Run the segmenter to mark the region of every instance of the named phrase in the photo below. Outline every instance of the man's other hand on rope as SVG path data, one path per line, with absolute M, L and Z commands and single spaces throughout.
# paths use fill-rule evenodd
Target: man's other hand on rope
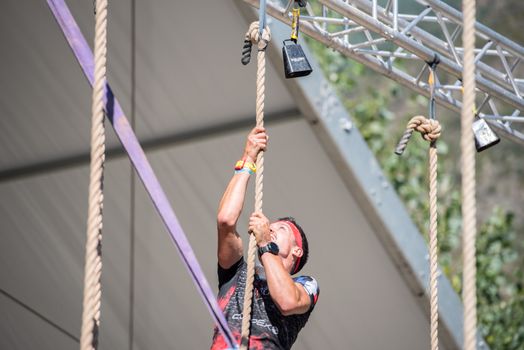
M 257 156 L 260 151 L 265 151 L 267 147 L 269 137 L 263 127 L 255 127 L 248 135 L 243 155 L 243 159 L 244 159 L 248 162 L 252 162 L 252 163 L 256 162 Z
M 255 162 L 258 154 L 267 149 L 268 136 L 264 128 L 256 127 L 248 134 L 242 158 L 235 165 L 235 173 L 226 189 L 219 206 L 217 217 L 218 241 L 218 262 L 221 268 L 229 268 L 243 256 L 243 249 L 242 240 L 237 231 L 236 225 L 242 211 L 248 182 L 251 174 L 256 172 Z

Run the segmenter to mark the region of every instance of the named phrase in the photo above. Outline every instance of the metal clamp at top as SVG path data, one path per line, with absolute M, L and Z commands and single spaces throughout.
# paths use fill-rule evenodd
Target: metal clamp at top
M 436 76 L 436 67 L 440 62 L 440 58 L 436 52 L 432 61 L 426 61 L 430 69 L 429 72 L 428 83 L 430 92 L 429 111 L 429 118 L 433 120 L 437 119 L 436 118 L 435 107 L 435 86 L 437 77 Z

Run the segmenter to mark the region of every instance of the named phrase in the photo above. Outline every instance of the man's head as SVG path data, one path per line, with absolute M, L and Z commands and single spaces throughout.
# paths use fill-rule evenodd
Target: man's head
M 304 232 L 301 227 L 297 224 L 294 218 L 290 217 L 283 217 L 270 224 L 270 232 L 272 239 L 279 247 L 279 254 L 283 260 L 284 265 L 290 272 L 292 274 L 298 273 L 306 263 L 308 259 L 308 255 L 309 251 L 308 246 L 308 242 Z

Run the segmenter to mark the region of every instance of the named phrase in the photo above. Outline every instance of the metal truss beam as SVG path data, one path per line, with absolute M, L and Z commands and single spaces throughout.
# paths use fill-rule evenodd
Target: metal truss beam
M 440 61 L 437 72 L 437 86 L 434 93 L 438 104 L 460 113 L 462 102 L 462 61 L 463 49 L 461 45 L 462 13 L 439 0 L 416 0 L 420 5 L 420 13 L 400 13 L 397 0 L 380 1 L 385 4 L 381 7 L 378 0 L 320 0 L 309 2 L 305 12 L 301 17 L 301 31 L 307 35 L 342 54 L 359 62 L 419 94 L 429 97 L 429 85 L 424 80 L 429 62 L 438 54 Z M 524 108 L 524 68 L 521 63 L 524 59 L 524 47 L 512 41 L 478 22 L 476 26 L 477 102 L 477 115 L 484 118 L 503 136 L 524 146 L 524 129 L 511 124 L 524 122 L 524 116 L 520 115 Z M 291 21 L 290 9 L 294 1 L 272 1 L 267 4 L 267 11 L 269 15 L 289 25 Z M 243 0 L 258 8 L 258 0 Z

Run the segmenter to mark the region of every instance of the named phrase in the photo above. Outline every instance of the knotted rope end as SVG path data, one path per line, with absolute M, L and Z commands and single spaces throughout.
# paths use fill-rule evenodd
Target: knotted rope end
M 395 150 L 395 154 L 402 155 L 412 134 L 415 130 L 421 133 L 422 138 L 427 141 L 431 142 L 435 142 L 439 138 L 441 134 L 441 125 L 437 120 L 433 119 L 429 119 L 423 116 L 414 116 L 408 123 L 405 131 L 397 145 Z
M 271 33 L 269 27 L 266 25 L 262 32 L 262 36 L 260 36 L 259 23 L 258 21 L 253 21 L 250 26 L 248 30 L 245 35 L 244 44 L 242 50 L 242 57 L 241 61 L 243 65 L 247 65 L 251 59 L 251 52 L 253 44 L 257 44 L 258 51 L 263 51 L 267 48 L 268 44 L 271 39 Z

